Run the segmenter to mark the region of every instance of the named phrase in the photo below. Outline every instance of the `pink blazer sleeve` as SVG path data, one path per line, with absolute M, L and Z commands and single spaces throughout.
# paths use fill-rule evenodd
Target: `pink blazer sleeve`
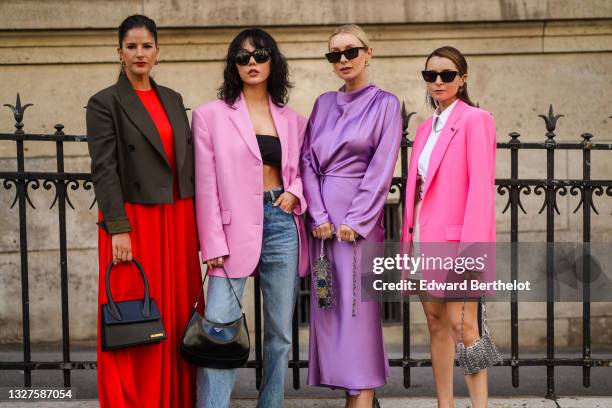
M 460 243 L 491 242 L 491 233 L 495 219 L 495 167 L 496 145 L 496 128 L 494 120 L 489 112 L 478 110 L 471 115 L 466 124 L 467 166 L 469 184 L 461 238 Z
M 195 152 L 195 203 L 197 223 L 202 261 L 228 255 L 229 252 L 223 227 L 218 192 L 214 148 L 211 135 L 204 119 L 199 111 L 194 110 L 192 120 L 192 129 Z
M 293 159 L 298 161 L 296 177 L 286 189 L 286 191 L 291 193 L 299 199 L 299 203 L 294 207 L 293 213 L 297 215 L 303 215 L 308 207 L 304 196 L 302 179 L 301 176 L 301 171 L 299 163 L 300 158 L 298 157 Z M 305 118 L 298 114 L 298 147 L 297 151 L 299 156 L 302 149 L 307 122 Z

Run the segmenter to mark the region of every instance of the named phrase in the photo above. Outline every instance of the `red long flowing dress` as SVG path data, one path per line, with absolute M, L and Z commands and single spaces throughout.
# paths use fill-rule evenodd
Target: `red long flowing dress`
M 178 199 L 173 135 L 171 126 L 163 107 L 154 90 L 146 91 L 136 91 L 155 124 L 161 137 L 166 155 L 175 175 L 173 204 L 148 205 L 129 203 L 124 204 L 131 226 L 130 235 L 133 255 L 142 265 L 149 283 L 151 296 L 158 305 L 166 333 L 167 338 L 159 343 L 133 347 L 120 350 L 102 352 L 100 346 L 100 335 L 98 331 L 98 391 L 101 408 L 192 408 L 195 404 L 195 368 L 180 357 L 180 344 L 184 328 L 190 317 L 192 304 L 199 291 L 201 283 L 193 199 Z M 142 280 L 135 266 L 128 264 L 121 264 L 114 267 L 111 274 L 111 286 L 113 298 L 117 301 L 143 298 Z M 98 317 L 101 304 L 107 303 L 105 279 L 105 271 L 112 258 L 111 235 L 99 228 L 99 300 Z

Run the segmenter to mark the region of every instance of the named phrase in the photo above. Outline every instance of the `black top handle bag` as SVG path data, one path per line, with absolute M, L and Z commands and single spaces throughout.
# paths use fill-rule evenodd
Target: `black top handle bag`
M 141 264 L 134 258 L 132 262 L 140 272 L 144 286 L 144 299 L 115 302 L 112 296 L 110 285 L 110 274 L 113 267 L 112 261 L 108 266 L 105 277 L 107 300 L 108 304 L 103 304 L 101 310 L 101 345 L 102 351 L 108 351 L 163 341 L 166 337 L 161 317 L 155 301 L 150 298 L 148 281 Z
M 227 272 L 223 269 L 232 292 L 243 314 L 236 320 L 225 323 L 210 322 L 197 311 L 200 295 L 203 295 L 203 287 L 208 275 L 207 271 L 202 283 L 201 291 L 193 307 L 193 312 L 184 333 L 181 346 L 181 353 L 184 359 L 193 364 L 203 367 L 222 369 L 230 369 L 244 367 L 248 360 L 250 349 L 250 339 L 244 309 L 232 285 Z

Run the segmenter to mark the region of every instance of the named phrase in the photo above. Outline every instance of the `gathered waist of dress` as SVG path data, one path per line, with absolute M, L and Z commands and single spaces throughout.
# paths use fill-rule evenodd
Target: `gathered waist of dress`
M 359 172 L 351 171 L 353 172 L 345 171 L 335 171 L 327 172 L 315 171 L 317 175 L 321 178 L 331 177 L 346 178 L 358 178 L 360 179 L 364 177 L 365 173 L 365 171 Z

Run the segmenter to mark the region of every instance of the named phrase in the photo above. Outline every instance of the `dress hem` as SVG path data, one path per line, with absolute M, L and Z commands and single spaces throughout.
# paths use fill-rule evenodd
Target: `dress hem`
M 320 381 L 316 384 L 308 380 L 306 385 L 312 386 L 323 387 L 335 389 L 352 390 L 359 390 L 374 389 L 386 385 L 389 375 L 385 375 L 385 381 L 379 384 L 375 385 L 361 385 L 357 386 L 333 385 L 329 383 L 331 382 L 325 381 Z

